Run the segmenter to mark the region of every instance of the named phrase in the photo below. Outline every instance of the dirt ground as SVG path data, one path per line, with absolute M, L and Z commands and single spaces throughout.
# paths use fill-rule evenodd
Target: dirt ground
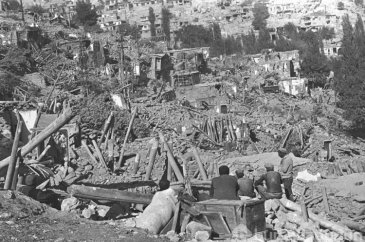
M 345 176 L 342 176 L 335 179 L 326 179 L 321 181 L 321 182 L 324 186 L 328 188 L 333 189 L 339 192 L 343 192 L 350 193 L 352 197 L 353 196 L 360 195 L 364 195 L 365 193 L 365 173 L 358 173 L 349 175 Z
M 129 242 L 148 241 L 152 242 L 163 241 L 168 241 L 167 239 L 147 234 L 145 231 L 134 228 L 129 228 L 125 226 L 122 220 L 95 221 L 78 218 L 69 213 L 64 213 L 49 207 L 19 193 L 11 193 L 4 190 L 0 192 L 0 241 L 55 241 L 59 242 L 66 241 L 122 241 Z

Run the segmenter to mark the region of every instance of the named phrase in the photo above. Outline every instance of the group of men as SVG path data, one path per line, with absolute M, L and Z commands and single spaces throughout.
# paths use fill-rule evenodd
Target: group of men
M 280 199 L 283 194 L 281 184 L 283 184 L 286 197 L 290 200 L 293 200 L 292 186 L 293 180 L 293 154 L 288 153 L 286 149 L 282 148 L 277 151 L 281 159 L 280 166 L 278 171 L 274 171 L 274 165 L 270 163 L 265 163 L 266 173 L 255 180 L 252 174 L 253 169 L 250 165 L 246 165 L 244 170 L 236 170 L 236 176 L 231 176 L 228 166 L 223 166 L 219 167 L 219 172 L 220 176 L 212 179 L 212 182 L 210 192 L 210 196 L 215 199 L 230 200 L 239 200 L 241 195 L 252 198 L 256 197 L 255 189 L 262 199 L 266 200 L 271 199 Z

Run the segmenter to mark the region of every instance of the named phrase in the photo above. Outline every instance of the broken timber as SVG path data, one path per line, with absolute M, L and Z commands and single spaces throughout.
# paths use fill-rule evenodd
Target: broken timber
M 23 120 L 22 122 L 19 118 L 18 121 L 16 131 L 12 148 L 11 157 L 11 159 L 7 170 L 6 181 L 5 179 L 4 189 L 10 189 L 12 185 L 14 173 L 16 165 L 18 154 L 18 148 L 20 136 L 22 128 Z
M 24 157 L 26 155 L 32 151 L 35 148 L 42 142 L 50 136 L 61 128 L 66 124 L 73 118 L 74 114 L 71 109 L 68 109 L 60 116 L 43 130 L 40 133 L 24 146 L 20 149 L 20 156 Z M 8 165 L 12 157 L 8 157 L 0 161 L 0 177 L 5 175 L 6 173 L 6 169 L 5 169 Z
M 123 159 L 126 146 L 128 138 L 132 128 L 134 120 L 138 110 L 137 107 L 135 107 L 132 113 L 132 117 L 131 117 L 127 132 L 124 139 L 123 145 L 121 150 L 120 155 L 116 168 L 119 169 L 120 169 Z
M 151 202 L 153 195 L 133 193 L 134 192 L 123 191 L 115 189 L 108 189 L 88 186 L 78 185 L 72 185 L 67 188 L 67 192 L 71 194 L 75 197 L 83 198 L 87 199 L 96 200 L 103 200 L 114 201 L 127 202 L 139 204 L 148 204 Z
M 308 217 L 315 222 L 318 222 L 320 226 L 324 227 L 333 231 L 341 235 L 346 239 L 350 241 L 362 241 L 361 236 L 357 236 L 354 232 L 347 227 L 337 223 L 327 220 L 327 219 L 315 214 L 312 212 L 308 211 Z M 295 211 L 301 212 L 301 206 L 285 198 L 280 198 L 280 203 L 287 209 Z

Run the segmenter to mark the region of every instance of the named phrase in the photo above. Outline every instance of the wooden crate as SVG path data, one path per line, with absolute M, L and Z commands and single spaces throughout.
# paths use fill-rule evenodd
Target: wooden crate
M 231 231 L 240 224 L 245 224 L 252 233 L 256 233 L 264 231 L 266 230 L 264 202 L 263 200 L 221 200 L 212 199 L 210 200 L 195 203 L 195 207 L 202 213 L 208 212 L 213 213 L 221 213 L 228 226 Z

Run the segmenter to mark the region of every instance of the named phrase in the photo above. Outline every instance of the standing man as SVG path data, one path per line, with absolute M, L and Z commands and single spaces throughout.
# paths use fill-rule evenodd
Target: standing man
M 294 199 L 292 191 L 293 175 L 293 160 L 292 158 L 285 148 L 281 148 L 278 150 L 278 154 L 281 159 L 279 171 L 280 172 L 284 187 L 286 196 L 289 200 L 293 201 Z
M 262 199 L 266 200 L 271 199 L 280 199 L 282 196 L 282 190 L 281 185 L 282 181 L 280 173 L 276 171 L 274 171 L 274 166 L 270 163 L 266 163 L 265 166 L 267 173 L 263 174 L 256 182 L 255 180 L 255 186 L 257 191 L 260 195 Z M 263 181 L 265 181 L 265 186 L 263 185 Z
M 238 187 L 237 178 L 234 177 L 229 175 L 229 169 L 226 165 L 219 167 L 219 172 L 220 176 L 212 179 L 211 187 L 210 192 L 210 196 L 215 199 L 230 200 L 239 200 L 239 198 L 237 195 Z

